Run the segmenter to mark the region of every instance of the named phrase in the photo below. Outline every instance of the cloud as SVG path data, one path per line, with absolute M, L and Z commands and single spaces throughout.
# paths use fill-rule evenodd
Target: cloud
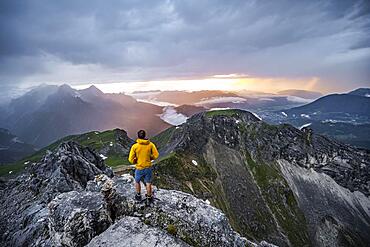
M 348 88 L 368 84 L 370 59 L 369 41 L 370 37 L 370 14 L 368 1 L 283 1 L 198 1 L 194 0 L 184 1 L 140 1 L 136 0 L 118 1 L 20 1 L 5 0 L 0 2 L 0 81 L 2 85 L 25 85 L 47 82 L 80 84 L 90 82 L 110 82 L 209 77 L 215 75 L 247 75 L 253 77 L 278 78 L 310 78 L 317 77 L 327 84 L 317 86 L 328 90 Z
M 219 103 L 241 103 L 247 101 L 247 99 L 240 97 L 214 97 L 210 98 L 204 99 L 203 100 L 195 104 L 200 105 L 216 104 Z
M 160 116 L 161 119 L 170 124 L 175 126 L 180 125 L 185 122 L 189 118 L 184 115 L 180 113 L 176 113 L 178 112 L 171 106 L 168 106 L 163 108 L 163 112 Z

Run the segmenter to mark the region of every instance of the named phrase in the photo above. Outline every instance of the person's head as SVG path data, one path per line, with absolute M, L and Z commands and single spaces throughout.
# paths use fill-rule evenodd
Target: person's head
M 138 138 L 141 139 L 145 139 L 146 135 L 146 134 L 145 130 L 139 130 L 138 133 Z

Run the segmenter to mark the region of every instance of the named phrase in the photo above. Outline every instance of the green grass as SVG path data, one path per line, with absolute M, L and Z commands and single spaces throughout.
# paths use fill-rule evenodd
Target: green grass
M 227 109 L 223 110 L 220 110 L 208 111 L 205 113 L 207 117 L 222 116 L 234 116 L 239 114 L 244 111 L 237 109 Z
M 123 157 L 125 156 L 118 155 L 114 153 L 115 154 L 108 154 L 107 157 L 109 158 L 105 159 L 105 164 L 113 168 L 125 165 L 130 165 L 129 161 L 126 159 L 129 157 Z
M 23 170 L 24 170 L 25 165 L 22 163 L 18 162 L 14 164 L 5 165 L 1 165 L 0 168 L 0 176 L 5 176 L 10 175 L 9 173 L 11 170 L 13 175 L 14 174 L 21 172 Z
M 277 167 L 259 162 L 257 164 L 247 153 L 246 158 L 247 164 L 251 170 L 254 178 L 261 190 L 262 194 L 266 200 L 269 207 L 271 209 L 283 230 L 288 237 L 293 246 L 308 246 L 309 244 L 307 225 L 304 215 L 299 208 L 293 193 L 288 184 L 280 172 Z
M 189 193 L 193 193 L 186 183 L 187 182 L 191 183 L 195 193 L 199 193 L 207 191 L 204 187 L 201 182 L 207 183 L 207 181 L 213 181 L 216 176 L 215 172 L 207 165 L 204 165 L 204 161 L 200 158 L 191 157 L 188 155 L 181 155 L 177 153 L 173 152 L 162 158 L 157 162 L 156 167 L 156 174 L 154 183 L 159 187 L 164 188 L 170 189 L 175 188 Z M 192 159 L 197 160 L 199 166 L 195 166 L 191 161 Z
M 39 162 L 44 155 L 45 155 L 47 150 L 55 151 L 62 142 L 71 141 L 75 141 L 81 145 L 90 147 L 98 151 L 104 147 L 109 145 L 111 142 L 115 142 L 114 130 L 108 130 L 103 132 L 93 131 L 78 135 L 73 135 L 67 136 L 59 140 L 54 142 L 46 147 L 43 148 L 31 155 L 26 157 L 19 161 L 13 163 L 0 166 L 0 176 L 5 176 L 9 175 L 9 171 L 13 171 L 12 174 L 15 174 L 23 171 L 26 165 L 24 163 L 28 161 L 33 162 Z M 108 166 L 115 167 L 122 165 L 128 165 L 127 157 L 122 157 L 114 153 L 110 153 L 105 161 Z
M 159 150 L 163 148 L 168 143 L 176 129 L 175 127 L 170 127 L 159 134 L 155 136 L 150 140 L 154 143 L 158 149 Z

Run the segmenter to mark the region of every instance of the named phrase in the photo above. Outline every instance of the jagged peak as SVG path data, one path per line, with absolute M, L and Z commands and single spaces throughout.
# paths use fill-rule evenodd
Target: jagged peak
M 262 120 L 257 114 L 245 110 L 239 109 L 217 109 L 215 110 L 210 110 L 208 111 L 195 114 L 186 121 L 186 123 L 190 124 L 198 121 L 201 119 L 206 120 L 214 120 L 222 118 L 223 119 L 228 119 L 233 120 L 239 122 L 258 122 Z
M 104 95 L 104 93 L 98 88 L 94 85 L 91 85 L 91 86 L 85 89 L 79 90 L 79 91 L 83 93 L 83 92 L 87 92 L 96 96 L 100 95 Z

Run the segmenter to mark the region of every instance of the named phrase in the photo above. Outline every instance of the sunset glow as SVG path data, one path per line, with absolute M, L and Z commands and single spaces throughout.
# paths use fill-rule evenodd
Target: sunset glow
M 320 88 L 317 88 L 317 83 L 320 78 L 297 79 L 279 78 L 264 78 L 242 77 L 236 74 L 231 74 L 229 75 L 216 75 L 212 77 L 200 79 L 191 79 L 154 81 L 136 82 L 125 82 L 113 83 L 95 84 L 94 85 L 104 92 L 107 93 L 117 93 L 122 92 L 127 93 L 131 93 L 135 91 L 144 91 L 159 90 L 163 91 L 172 90 L 198 91 L 203 90 L 213 90 L 236 91 L 244 90 L 270 93 L 274 93 L 278 91 L 293 88 L 320 91 Z M 85 89 L 94 84 L 93 84 L 84 84 L 72 86 L 77 89 Z

